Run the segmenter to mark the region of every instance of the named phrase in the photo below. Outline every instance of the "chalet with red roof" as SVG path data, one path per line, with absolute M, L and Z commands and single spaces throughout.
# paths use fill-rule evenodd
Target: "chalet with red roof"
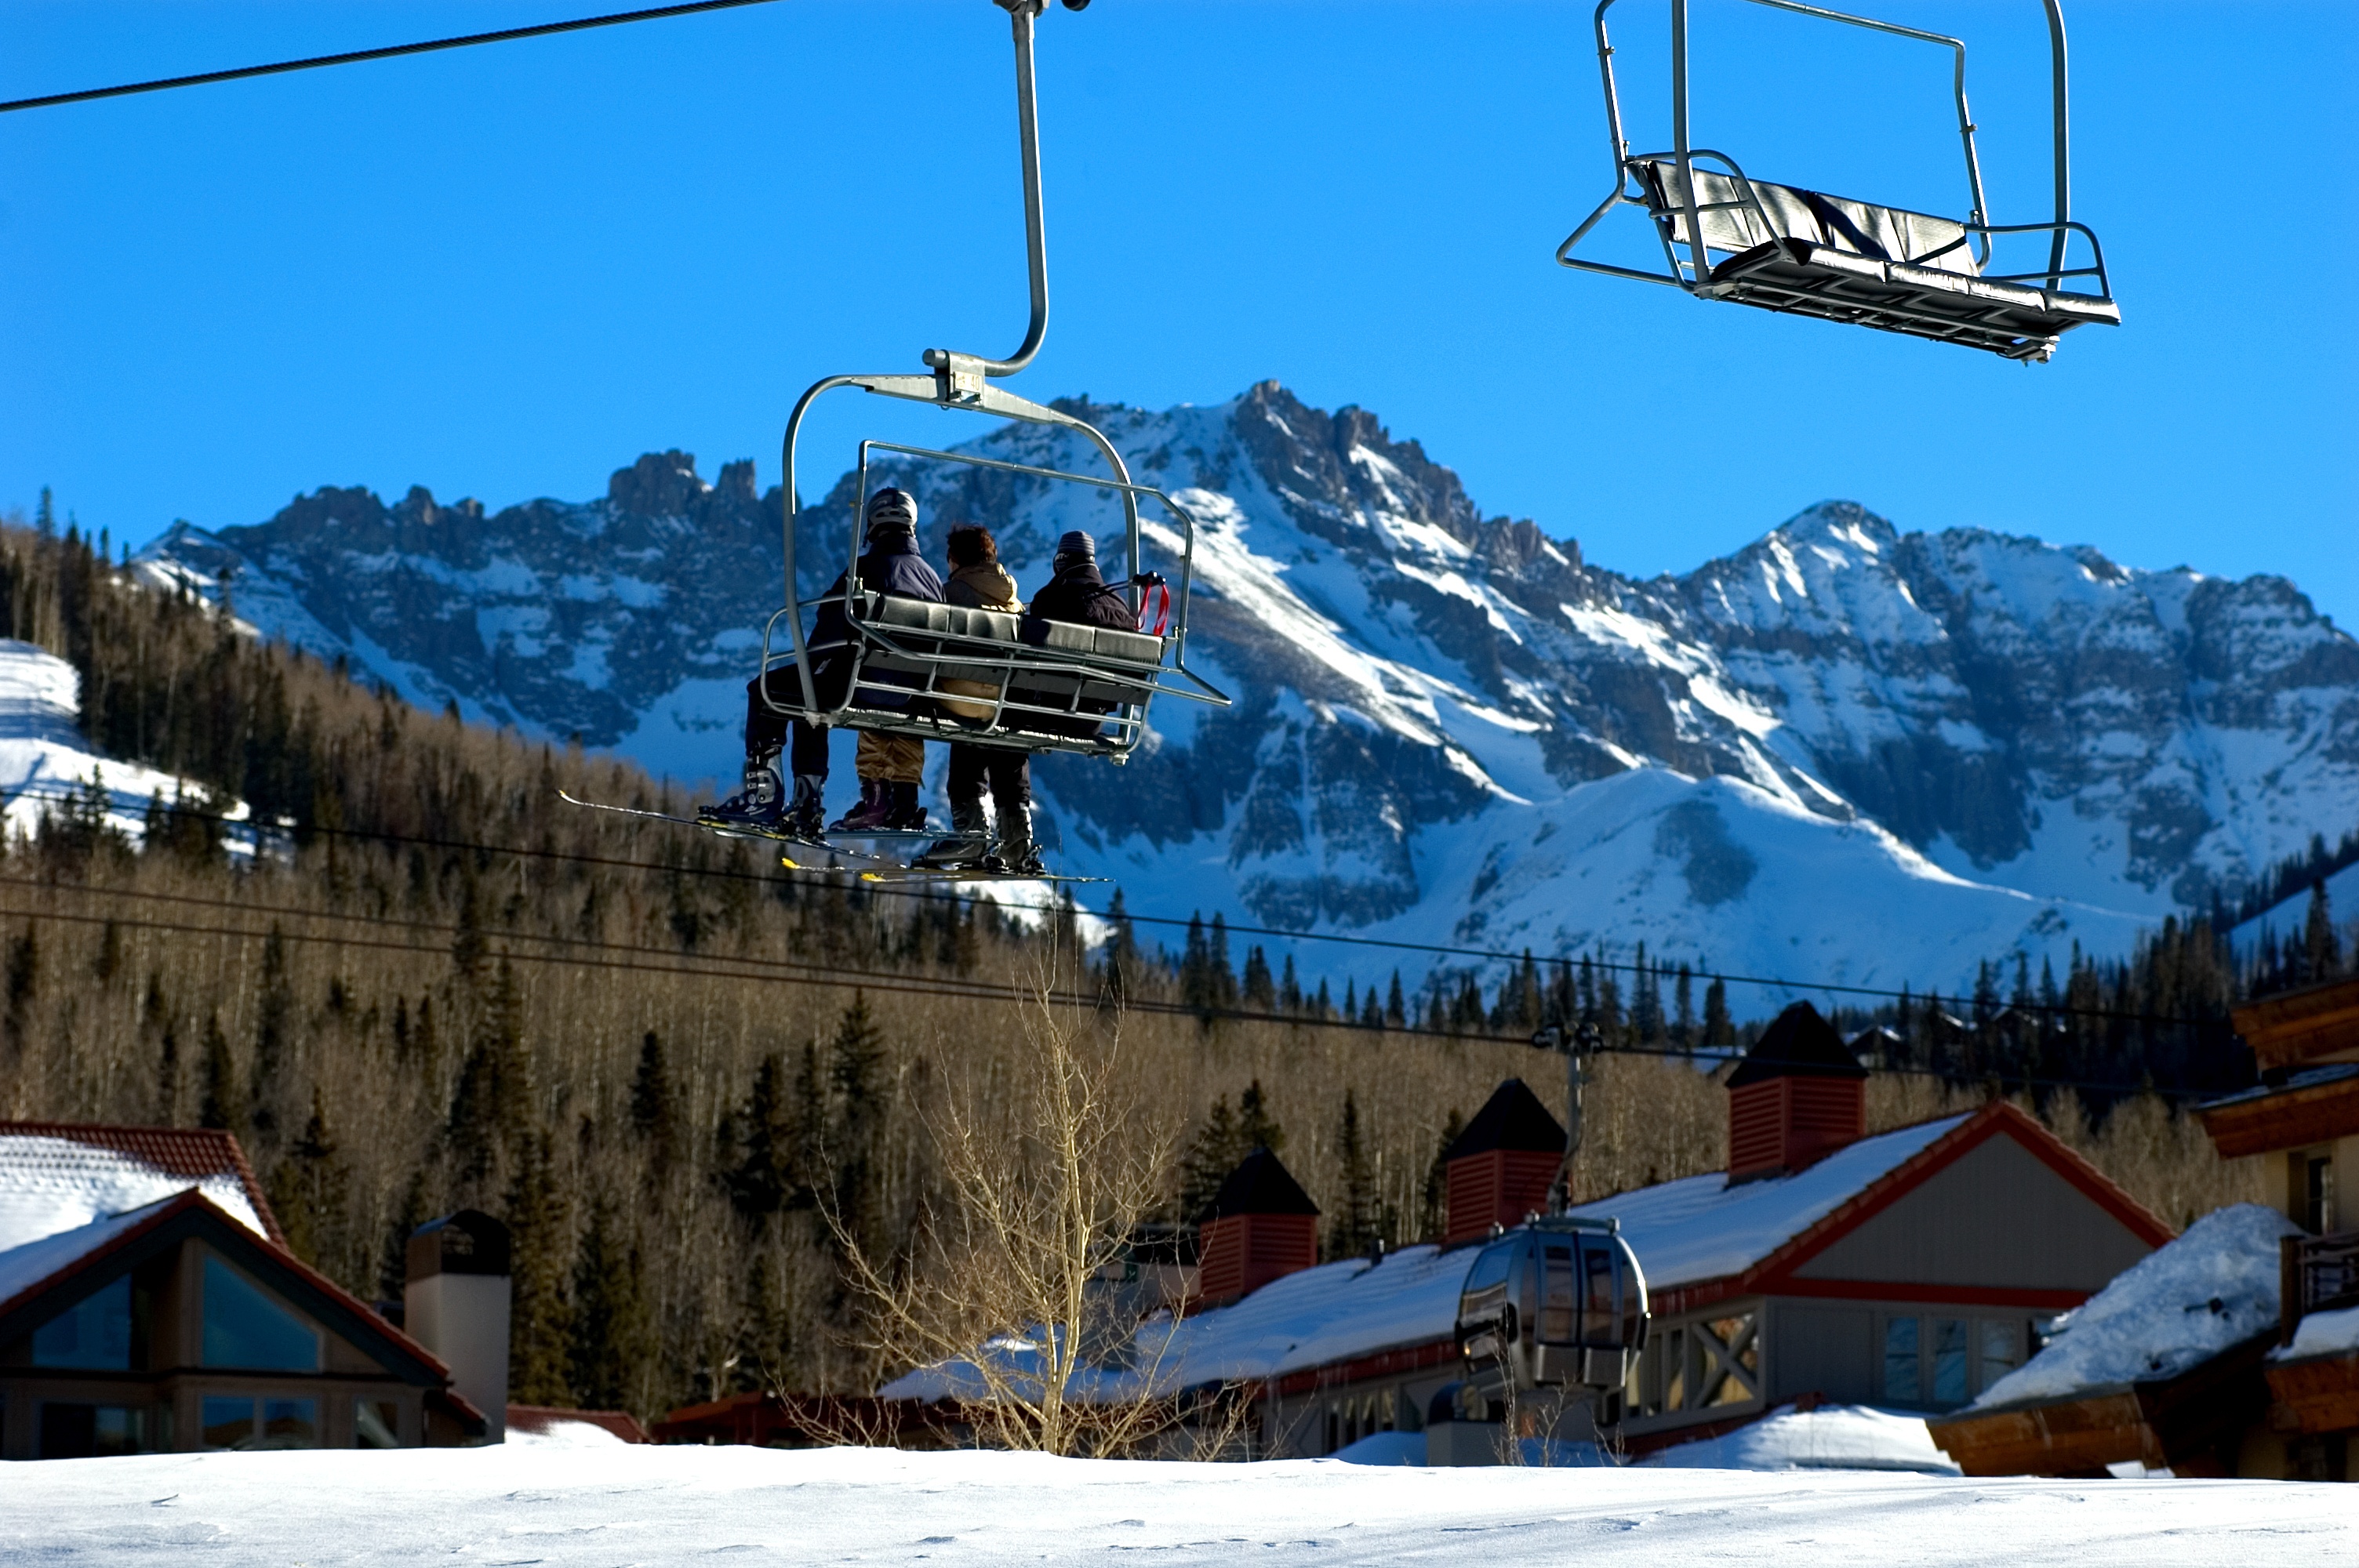
M 480 1438 L 486 1426 L 482 1412 L 451 1391 L 450 1369 L 429 1350 L 287 1250 L 275 1217 L 234 1139 L 223 1131 L 0 1121 L 0 1458 L 23 1459 L 223 1448 L 414 1446 Z

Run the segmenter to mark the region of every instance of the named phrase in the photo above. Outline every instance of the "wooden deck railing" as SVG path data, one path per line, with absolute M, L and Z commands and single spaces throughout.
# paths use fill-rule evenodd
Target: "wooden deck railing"
M 2281 1241 L 2281 1344 L 2291 1344 L 2299 1322 L 2310 1313 L 2359 1305 L 2359 1230 L 2346 1230 L 2318 1237 L 2287 1237 Z

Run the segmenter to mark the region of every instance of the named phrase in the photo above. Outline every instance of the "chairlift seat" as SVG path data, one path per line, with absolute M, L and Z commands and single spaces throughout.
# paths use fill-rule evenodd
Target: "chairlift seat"
M 1695 291 L 1709 297 L 1962 344 L 2024 361 L 2046 360 L 2062 332 L 2082 324 L 2120 324 L 2119 308 L 2110 298 L 1983 276 L 1967 225 L 1955 221 L 1695 168 L 1691 170 L 1698 219 L 1707 250 L 1729 252 Z M 1646 207 L 1674 245 L 1690 244 L 1689 220 L 1672 158 L 1632 159 Z
M 1114 628 L 1093 627 L 888 594 L 859 592 L 847 606 L 860 663 L 848 706 L 828 718 L 854 728 L 1026 749 L 1120 753 L 1135 740 L 1140 704 L 1163 667 L 1166 638 Z M 781 695 L 794 710 L 792 684 Z

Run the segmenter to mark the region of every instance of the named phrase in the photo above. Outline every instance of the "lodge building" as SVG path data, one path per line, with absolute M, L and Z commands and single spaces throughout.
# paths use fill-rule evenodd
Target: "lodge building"
M 1727 1431 L 1797 1398 L 1937 1411 L 1960 1408 L 2032 1352 L 2037 1325 L 2080 1303 L 2172 1236 L 2165 1225 L 2030 1118 L 2005 1104 L 1864 1137 L 1864 1069 L 1816 1010 L 1800 1003 L 1779 1017 L 1727 1079 L 1730 1168 L 1583 1203 L 1574 1216 L 1617 1221 L 1647 1279 L 1654 1319 L 1645 1349 L 1608 1411 L 1634 1453 Z M 1480 1242 L 1546 1207 L 1564 1150 L 1564 1130 L 1525 1083 L 1505 1082 L 1446 1152 L 1447 1227 L 1439 1241 L 1364 1258 L 1316 1263 L 1315 1206 L 1269 1152 L 1257 1150 L 1223 1189 L 1206 1227 L 1197 1294 L 1163 1354 L 1180 1387 L 1249 1389 L 1256 1456 L 1318 1456 L 1379 1432 L 1426 1432 L 1431 1462 L 1482 1462 L 1496 1438 L 1467 1445 L 1451 1433 L 1504 1412 L 1464 1410 L 1456 1319 L 1460 1294 Z M 916 1374 L 883 1392 L 924 1399 L 928 1379 Z
M 405 1447 L 477 1441 L 487 1430 L 483 1411 L 453 1389 L 451 1369 L 426 1346 L 294 1257 L 235 1140 L 223 1131 L 0 1121 L 0 1458 L 23 1459 L 223 1448 Z

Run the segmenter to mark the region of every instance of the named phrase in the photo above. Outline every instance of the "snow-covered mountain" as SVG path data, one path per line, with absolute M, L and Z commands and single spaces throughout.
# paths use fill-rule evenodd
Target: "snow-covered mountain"
M 1952 988 L 1985 957 L 2125 951 L 2139 929 L 2237 891 L 2269 862 L 2359 821 L 2359 647 L 2284 579 L 2126 569 L 2084 548 L 1974 530 L 1908 535 L 1853 503 L 1824 503 L 1688 575 L 1638 581 L 1596 567 L 1531 522 L 1484 517 L 1453 474 L 1356 407 L 1323 414 L 1268 382 L 1223 405 L 1158 412 L 1074 404 L 1118 442 L 1137 478 L 1175 494 L 1200 524 L 1190 659 L 1237 697 L 1228 710 L 1158 703 L 1156 743 L 1126 766 L 1048 757 L 1037 768 L 1074 869 L 1120 874 L 1135 909 L 1549 954 L 1635 946 L 1746 973 Z M 149 573 L 230 593 L 242 618 L 390 681 L 415 701 L 622 750 L 671 777 L 729 776 L 759 626 L 778 600 L 776 490 L 757 497 L 751 463 L 729 463 L 711 486 L 678 451 L 641 457 L 598 502 L 440 506 L 421 489 L 389 508 L 366 491 L 321 489 L 257 527 L 174 530 L 143 557 Z M 932 464 L 896 476 L 921 497 L 929 549 L 957 520 L 987 521 L 1027 589 L 1060 530 L 1088 525 L 1112 551 L 1119 520 L 1103 492 Z M 1092 473 L 1081 444 L 1049 428 L 1015 427 L 962 449 Z M 808 593 L 841 568 L 850 475 L 802 533 Z M 1326 948 L 1316 972 L 1385 974 L 1402 956 Z

